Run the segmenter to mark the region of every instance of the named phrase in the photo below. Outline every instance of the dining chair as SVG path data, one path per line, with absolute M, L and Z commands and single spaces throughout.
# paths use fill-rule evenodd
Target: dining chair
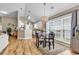
M 39 47 L 39 45 L 43 44 L 43 48 L 44 46 L 44 39 L 42 39 L 39 35 L 39 33 L 35 33 L 36 37 L 36 46 Z
M 49 51 L 51 49 L 51 45 L 52 45 L 54 50 L 54 40 L 55 34 L 52 32 L 48 34 L 48 38 L 45 38 L 45 48 L 47 43 L 48 43 Z

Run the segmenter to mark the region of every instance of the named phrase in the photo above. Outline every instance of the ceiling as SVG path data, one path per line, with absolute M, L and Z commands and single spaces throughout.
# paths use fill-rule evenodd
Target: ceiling
M 30 20 L 34 22 L 36 22 L 40 20 L 41 16 L 43 16 L 44 14 L 44 7 L 43 3 L 0 3 L 0 11 L 5 11 L 9 13 L 13 12 L 21 8 L 25 9 L 23 10 L 24 16 L 28 17 L 26 16 L 30 15 L 31 17 L 31 19 Z M 76 6 L 79 5 L 79 3 L 46 3 L 45 8 L 45 15 L 47 16 L 52 16 L 56 14 L 71 8 Z M 30 11 L 30 13 L 27 12 Z M 52 9 L 50 8 L 53 7 Z
M 23 3 L 0 3 L 0 11 L 5 11 L 9 13 L 9 14 L 14 12 L 21 8 L 25 8 L 25 4 Z M 0 13 L 0 15 L 4 15 L 2 14 Z

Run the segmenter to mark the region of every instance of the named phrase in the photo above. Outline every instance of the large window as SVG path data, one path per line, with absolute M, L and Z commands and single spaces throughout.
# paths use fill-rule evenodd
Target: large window
M 55 39 L 66 43 L 70 44 L 71 34 L 71 20 L 72 14 L 67 14 L 69 15 L 66 15 L 53 19 L 49 21 L 48 20 L 47 27 L 47 31 L 48 33 L 52 31 L 55 33 Z

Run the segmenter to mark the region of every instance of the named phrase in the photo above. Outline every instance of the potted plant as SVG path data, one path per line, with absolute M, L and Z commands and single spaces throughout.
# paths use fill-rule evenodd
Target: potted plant
M 9 26 L 7 29 L 8 36 L 9 34 L 11 37 L 11 32 L 12 30 Z

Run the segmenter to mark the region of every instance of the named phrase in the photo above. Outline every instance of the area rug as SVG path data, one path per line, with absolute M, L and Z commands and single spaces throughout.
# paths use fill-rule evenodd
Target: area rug
M 56 55 L 68 49 L 69 49 L 69 48 L 60 44 L 56 43 L 55 42 L 55 46 L 54 50 L 52 46 L 51 45 L 51 49 L 50 51 L 47 44 L 47 46 L 43 48 L 41 44 L 39 48 L 39 49 L 43 55 Z

